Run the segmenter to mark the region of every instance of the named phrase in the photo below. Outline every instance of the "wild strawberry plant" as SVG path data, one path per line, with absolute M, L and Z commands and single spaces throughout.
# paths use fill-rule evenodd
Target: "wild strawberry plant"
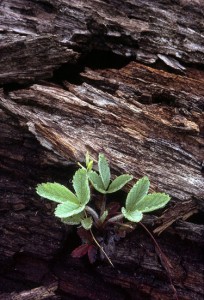
M 108 202 L 106 198 L 107 194 L 115 193 L 124 187 L 127 183 L 133 179 L 133 175 L 125 174 L 121 175 L 112 180 L 109 164 L 104 154 L 99 154 L 98 161 L 98 172 L 93 170 L 93 161 L 87 152 L 86 157 L 85 167 L 79 163 L 80 168 L 76 172 L 73 177 L 73 191 L 58 183 L 43 183 L 38 185 L 36 191 L 40 196 L 57 203 L 57 205 L 54 213 L 56 217 L 60 218 L 63 223 L 70 225 L 78 225 L 77 231 L 82 241 L 82 245 L 76 248 L 72 253 L 72 257 L 81 257 L 87 254 L 91 263 L 95 262 L 99 251 L 101 258 L 106 257 L 112 266 L 109 254 L 114 251 L 115 242 L 122 237 L 124 237 L 127 231 L 131 231 L 135 228 L 133 224 L 137 223 L 141 221 L 144 213 L 151 212 L 164 207 L 168 203 L 170 199 L 169 195 L 162 193 L 154 193 L 148 194 L 150 182 L 147 176 L 140 179 L 134 184 L 127 195 L 125 204 L 122 208 L 118 201 Z

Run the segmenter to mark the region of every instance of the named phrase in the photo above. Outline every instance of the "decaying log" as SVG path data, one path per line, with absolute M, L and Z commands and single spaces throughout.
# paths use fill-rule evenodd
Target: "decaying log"
M 109 1 L 84 0 L 80 1 L 46 0 L 30 1 L 20 0 L 1 0 L 0 30 L 1 37 L 0 48 L 1 53 L 0 62 L 0 79 L 2 83 L 15 82 L 26 82 L 49 77 L 54 69 L 61 64 L 76 59 L 78 54 L 73 52 L 85 53 L 94 50 L 106 50 L 150 64 L 158 62 L 162 62 L 178 72 L 185 72 L 185 64 L 203 64 L 204 60 L 203 23 L 204 5 L 202 0 L 161 1 L 157 0 L 153 1 L 146 0 L 130 1 L 113 0 Z
M 204 211 L 203 169 L 204 147 L 204 74 L 203 70 L 204 54 L 203 21 L 204 7 L 202 1 L 185 0 L 175 1 L 120 1 L 84 0 L 80 1 L 46 0 L 3 0 L 0 5 L 0 85 L 0 233 L 0 299 L 85 299 L 95 300 L 158 299 L 167 300 L 176 298 L 174 287 L 177 291 L 178 299 L 203 299 L 203 245 L 204 225 L 202 220 Z M 126 172 L 133 174 L 135 180 L 144 175 L 149 175 L 151 182 L 151 191 L 165 191 L 173 197 L 164 213 L 145 217 L 144 222 L 150 231 L 160 234 L 156 239 L 169 261 L 169 265 L 164 260 L 157 248 L 143 228 L 138 225 L 137 229 L 108 250 L 115 267 L 111 268 L 105 261 L 99 261 L 92 267 L 86 259 L 74 259 L 70 257 L 71 250 L 81 242 L 76 237 L 76 232 L 60 223 L 52 214 L 55 205 L 36 196 L 35 187 L 39 182 L 54 181 L 67 185 L 75 169 L 77 160 L 82 162 L 87 149 L 96 160 L 99 152 L 103 152 L 109 158 L 113 176 Z M 108 61 L 103 61 L 105 52 Z
M 33 300 L 41 300 L 45 299 L 56 300 L 61 299 L 57 296 L 56 296 L 54 292 L 57 288 L 57 286 L 50 286 L 48 287 L 41 287 L 33 289 L 28 291 L 24 291 L 19 293 L 12 293 L 7 295 L 6 293 L 2 294 L 0 294 L 0 298 L 6 300 L 22 300 L 26 299 Z
M 204 90 L 202 86 L 202 82 L 155 70 L 135 63 L 131 63 L 119 71 L 110 70 L 104 71 L 89 71 L 83 75 L 84 80 L 92 83 L 90 84 L 85 82 L 78 86 L 65 83 L 67 91 L 60 87 L 35 84 L 25 89 L 21 89 L 1 95 L 2 106 L 20 119 L 45 147 L 60 154 L 64 158 L 71 158 L 80 161 L 84 160 L 84 154 L 88 148 L 95 159 L 98 152 L 103 151 L 110 160 L 116 172 L 129 172 L 137 177 L 147 174 L 153 183 L 153 188 L 164 190 L 176 198 L 183 199 L 193 196 L 198 198 L 203 196 L 203 177 L 201 171 L 201 166 L 203 154 L 203 104 Z M 108 93 L 102 90 L 107 86 L 113 90 Z
M 50 203 L 43 203 L 36 199 L 33 189 L 36 183 L 36 179 L 40 177 L 39 175 L 42 171 L 46 177 L 51 175 L 53 171 L 55 177 L 59 172 L 59 166 L 57 169 L 56 158 L 51 154 L 45 154 L 44 150 L 40 148 L 33 137 L 23 130 L 18 129 L 18 123 L 12 118 L 1 111 L 2 130 L 1 131 L 1 160 L 0 164 L 1 168 L 1 207 L 0 209 L 3 215 L 0 219 L 1 229 L 1 236 L 0 261 L 11 259 L 15 253 L 28 252 L 45 259 L 49 259 L 53 257 L 53 253 L 59 250 L 62 242 L 65 238 L 65 234 L 60 223 L 56 223 L 52 215 L 46 213 L 47 208 L 51 208 Z M 50 171 L 54 164 L 55 164 L 54 170 Z M 61 167 L 60 174 L 64 173 Z

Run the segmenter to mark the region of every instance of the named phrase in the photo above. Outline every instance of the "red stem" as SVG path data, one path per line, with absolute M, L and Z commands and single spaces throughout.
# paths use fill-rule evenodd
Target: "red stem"
M 174 286 L 171 275 L 170 267 L 171 269 L 173 268 L 171 264 L 166 256 L 161 249 L 159 245 L 152 234 L 151 233 L 148 229 L 143 223 L 139 222 L 139 223 L 145 230 L 149 235 L 153 241 L 158 251 L 158 254 L 162 263 L 162 264 L 165 269 L 167 273 L 169 278 L 170 284 L 174 293 L 175 299 L 178 300 L 178 295 L 175 287 Z

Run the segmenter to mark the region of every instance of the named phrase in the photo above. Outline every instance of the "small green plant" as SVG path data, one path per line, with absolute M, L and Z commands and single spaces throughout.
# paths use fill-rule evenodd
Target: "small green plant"
M 72 180 L 74 192 L 59 183 L 43 183 L 38 185 L 36 190 L 40 196 L 52 201 L 58 203 L 54 213 L 56 217 L 60 218 L 63 223 L 70 225 L 79 225 L 77 232 L 82 241 L 82 245 L 76 248 L 72 253 L 72 257 L 81 257 L 87 253 L 91 263 L 95 262 L 99 250 L 102 258 L 106 257 L 112 266 L 109 254 L 114 251 L 114 243 L 120 238 L 125 236 L 126 232 L 133 230 L 135 228 L 133 224 L 141 221 L 143 217 L 143 213 L 147 213 L 162 208 L 168 203 L 170 199 L 169 195 L 162 193 L 156 193 L 148 194 L 150 183 L 148 177 L 146 176 L 137 181 L 130 190 L 126 199 L 125 206 L 121 208 L 120 201 L 107 203 L 106 195 L 117 192 L 124 187 L 127 183 L 133 179 L 132 175 L 126 174 L 118 176 L 112 182 L 109 164 L 106 158 L 103 154 L 99 154 L 98 161 L 98 172 L 93 170 L 93 161 L 87 152 L 85 166 L 79 164 L 80 168 L 75 173 Z

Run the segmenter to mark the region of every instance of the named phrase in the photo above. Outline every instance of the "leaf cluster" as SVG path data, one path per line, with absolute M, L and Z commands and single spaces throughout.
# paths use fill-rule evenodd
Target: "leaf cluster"
M 150 183 L 147 175 L 140 179 L 134 184 L 127 195 L 125 204 L 121 209 L 119 204 L 116 205 L 117 209 L 113 210 L 114 205 L 106 202 L 106 195 L 119 191 L 129 182 L 133 179 L 133 175 L 125 174 L 121 175 L 112 180 L 109 164 L 104 154 L 99 154 L 98 159 L 98 172 L 93 169 L 93 161 L 87 152 L 85 162 L 85 167 L 79 163 L 80 168 L 75 173 L 72 181 L 73 187 L 73 191 L 58 183 L 42 183 L 37 186 L 36 191 L 40 196 L 57 203 L 57 205 L 54 213 L 56 217 L 60 218 L 63 223 L 70 225 L 80 225 L 91 233 L 91 238 L 85 242 L 86 246 L 80 246 L 77 253 L 77 248 L 73 252 L 73 256 L 78 257 L 87 252 L 89 257 L 93 257 L 92 253 L 96 251 L 97 240 L 93 239 L 92 226 L 95 230 L 103 228 L 110 230 L 111 225 L 113 228 L 119 222 L 127 229 L 129 225 L 125 223 L 125 220 L 136 223 L 141 221 L 144 213 L 151 212 L 164 207 L 168 203 L 170 199 L 169 195 L 162 193 L 156 193 L 148 194 Z M 100 203 L 98 211 L 95 203 L 95 198 L 93 193 L 90 192 L 94 189 L 103 196 Z

